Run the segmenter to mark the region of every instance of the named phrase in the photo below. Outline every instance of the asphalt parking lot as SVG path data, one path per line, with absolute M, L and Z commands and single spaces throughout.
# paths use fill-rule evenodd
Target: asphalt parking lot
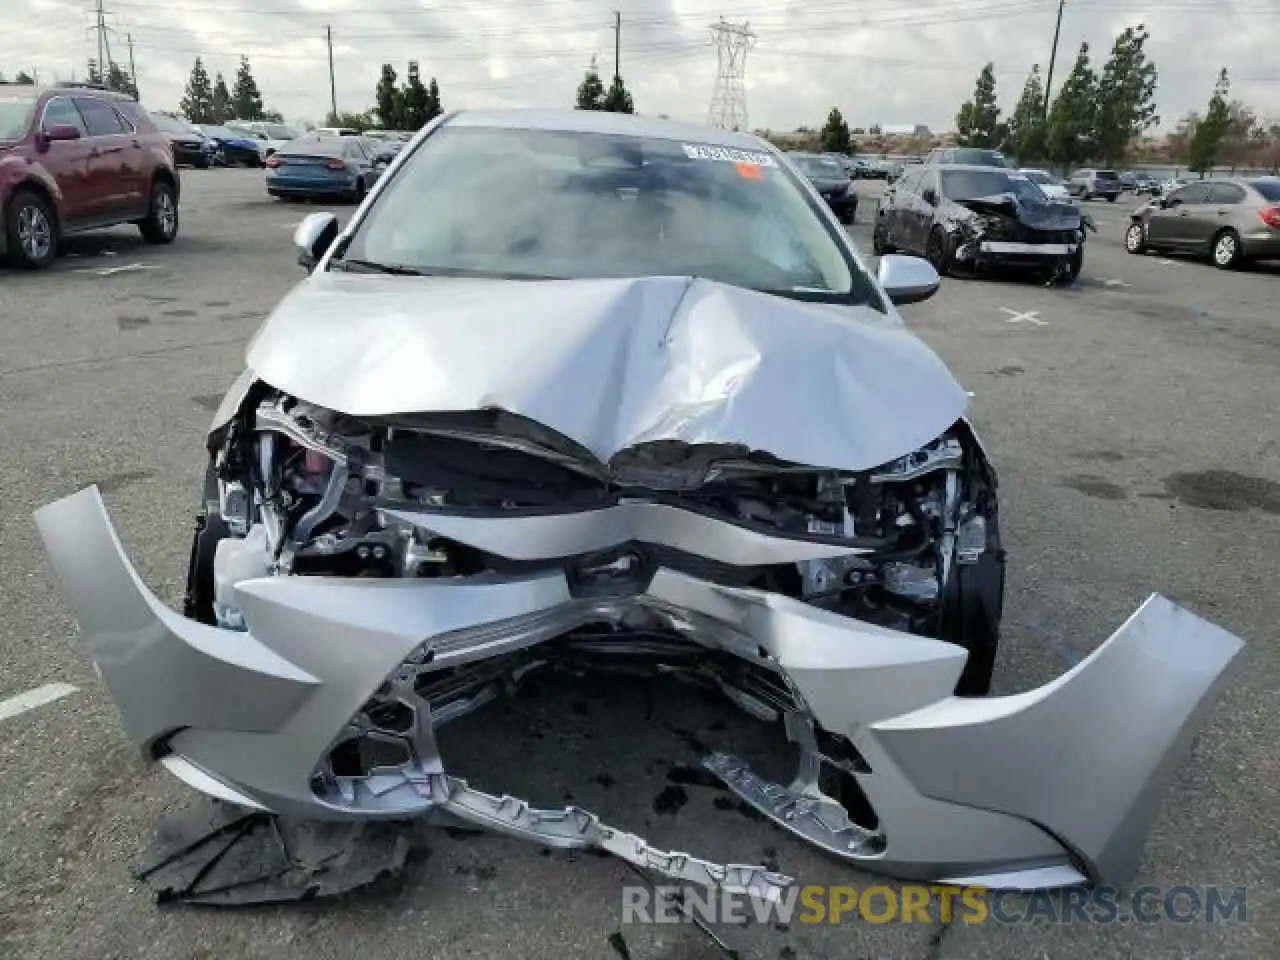
M 4 628 L 0 633 L 0 700 L 52 683 L 72 685 L 74 693 L 0 721 L 0 955 L 18 958 L 324 958 L 493 957 L 693 960 L 727 955 L 696 927 L 621 925 L 622 885 L 636 880 L 620 861 L 591 857 L 567 862 L 515 841 L 436 834 L 400 885 L 335 903 L 235 912 L 159 908 L 133 874 L 160 814 L 192 804 L 189 790 L 135 757 L 53 586 L 30 515 L 37 506 L 96 481 L 139 570 L 161 597 L 177 602 L 183 588 L 205 427 L 222 393 L 240 370 L 246 341 L 275 301 L 298 279 L 290 231 L 309 207 L 268 200 L 259 170 L 183 171 L 182 234 L 172 248 L 148 248 L 131 228 L 73 240 L 69 255 L 43 275 L 0 269 L 0 543 Z M 1137 883 L 1248 888 L 1245 922 L 1096 925 L 912 923 L 722 927 L 715 932 L 743 958 L 1022 960 L 1026 958 L 1273 958 L 1280 939 L 1280 750 L 1280 600 L 1274 584 L 1280 537 L 1280 264 L 1229 274 L 1190 260 L 1127 256 L 1121 244 L 1127 201 L 1087 204 L 1098 222 L 1078 285 L 1058 290 L 1017 282 L 947 280 L 935 299 L 903 312 L 973 393 L 971 413 L 1000 470 L 1010 577 L 997 692 L 1012 693 L 1053 679 L 1106 638 L 1152 592 L 1160 592 L 1240 635 L 1248 644 L 1245 663 L 1171 787 Z M 441 746 L 476 786 L 555 807 L 570 799 L 661 846 L 734 862 L 772 862 L 804 883 L 873 883 L 722 803 L 714 788 L 670 783 L 673 768 L 699 761 L 691 739 L 754 756 L 774 749 L 740 714 L 675 687 L 559 684 L 449 727 Z M 852 234 L 867 252 L 877 184 L 860 184 L 864 199 Z M 1104 784 L 1080 783 L 1081 804 Z

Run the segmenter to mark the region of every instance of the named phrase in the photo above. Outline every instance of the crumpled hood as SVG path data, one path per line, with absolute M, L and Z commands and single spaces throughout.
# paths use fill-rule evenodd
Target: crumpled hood
M 938 437 L 964 413 L 967 395 L 934 353 L 901 325 L 900 320 L 871 309 L 799 302 L 704 280 L 678 277 L 548 281 L 391 277 L 319 272 L 297 286 L 278 306 L 249 344 L 247 363 L 260 379 L 287 393 L 353 417 L 502 408 L 568 436 L 607 464 L 619 451 L 650 441 L 737 444 L 796 463 L 850 470 L 868 469 L 896 458 Z
M 1081 214 L 1078 208 L 1071 204 L 1062 202 L 1022 203 L 1012 194 L 1002 194 L 993 196 L 953 201 L 959 205 L 976 213 L 1013 217 L 1026 226 L 1042 230 L 1065 230 L 1078 229 L 1081 224 Z

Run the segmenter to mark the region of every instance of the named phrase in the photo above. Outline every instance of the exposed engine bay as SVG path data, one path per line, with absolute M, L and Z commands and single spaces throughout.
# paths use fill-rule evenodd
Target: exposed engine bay
M 611 543 L 598 550 L 558 558 L 577 597 L 622 598 L 640 593 L 659 565 L 728 586 L 766 590 L 886 628 L 962 643 L 972 655 L 959 692 L 978 696 L 986 692 L 995 647 L 1003 575 L 993 474 L 963 423 L 924 448 L 876 470 L 855 474 L 821 470 L 755 458 L 730 448 L 692 448 L 677 443 L 633 451 L 605 469 L 535 424 L 501 413 L 371 420 L 345 417 L 273 392 L 212 444 L 217 496 L 206 508 L 221 524 L 214 536 L 246 539 L 222 548 L 214 565 L 194 558 L 186 614 L 226 628 L 244 629 L 244 619 L 233 598 L 235 581 L 247 572 L 348 577 L 431 578 L 506 573 L 546 563 L 501 555 L 431 532 L 432 512 L 509 517 L 537 513 L 594 510 L 643 503 L 689 511 L 767 535 L 838 548 L 836 555 L 793 562 L 753 562 L 741 557 L 710 558 L 659 543 Z M 604 655 L 611 637 L 625 649 L 640 636 L 658 652 L 697 654 L 696 639 L 650 625 L 600 623 L 559 638 L 566 644 L 585 639 Z M 958 576 L 956 567 L 974 568 L 986 556 L 981 575 Z

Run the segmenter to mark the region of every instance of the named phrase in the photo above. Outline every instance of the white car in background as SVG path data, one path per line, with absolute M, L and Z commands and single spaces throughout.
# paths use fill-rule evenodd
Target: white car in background
M 1051 200 L 1069 202 L 1071 198 L 1070 194 L 1064 181 L 1045 170 L 1036 168 L 1025 168 L 1018 172 L 1038 185 L 1043 193 Z
M 281 123 L 258 121 L 231 121 L 226 124 L 227 128 L 243 133 L 247 136 L 258 141 L 260 154 L 264 161 L 288 142 L 298 138 L 299 134 L 293 128 Z

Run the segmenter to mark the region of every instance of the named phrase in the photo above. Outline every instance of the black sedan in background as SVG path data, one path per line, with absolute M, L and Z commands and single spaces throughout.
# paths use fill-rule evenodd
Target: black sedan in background
M 228 166 L 258 167 L 263 165 L 263 157 L 259 142 L 246 134 L 237 132 L 224 126 L 207 124 L 202 124 L 197 127 L 204 135 L 216 144 L 221 156 L 221 162 Z
M 169 141 L 175 164 L 193 166 L 200 169 L 206 169 L 211 166 L 216 152 L 216 146 L 213 141 L 193 131 L 188 123 L 160 114 L 151 114 L 152 120 L 157 128 Z
M 855 222 L 858 199 L 853 180 L 841 165 L 831 158 L 820 154 L 790 154 L 790 159 L 809 180 L 836 214 L 842 223 L 851 224 Z

